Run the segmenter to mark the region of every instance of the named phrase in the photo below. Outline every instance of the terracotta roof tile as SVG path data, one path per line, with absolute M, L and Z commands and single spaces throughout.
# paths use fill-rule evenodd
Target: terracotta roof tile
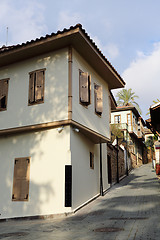
M 83 32 L 90 42 L 101 56 L 112 69 L 119 77 L 125 85 L 125 83 L 124 81 L 112 65 L 97 46 L 95 43 L 86 32 L 85 29 L 83 29 L 81 24 L 76 24 L 75 26 L 71 26 L 71 27 L 67 29 L 65 28 L 61 31 L 59 30 L 55 33 L 48 34 L 39 38 L 37 38 L 34 40 L 27 41 L 26 43 L 23 43 L 15 45 L 9 46 L 2 46 L 0 49 L 0 54 L 6 52 L 11 51 L 15 49 L 20 48 L 23 46 L 26 46 L 33 43 L 38 42 L 39 42 L 48 38 L 50 38 L 59 34 L 64 34 L 62 33 L 68 32 L 77 28 L 78 28 Z

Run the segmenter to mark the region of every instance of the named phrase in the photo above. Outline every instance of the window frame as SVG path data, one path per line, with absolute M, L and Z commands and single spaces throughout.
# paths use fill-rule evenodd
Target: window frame
M 8 96 L 9 82 L 10 78 L 6 78 L 4 79 L 0 79 L 1 84 L 0 85 L 2 84 L 4 89 L 4 83 L 7 82 L 6 94 L 4 95 L 5 99 L 5 104 L 4 102 L 5 106 L 6 107 L 1 107 L 1 99 L 0 102 L 0 113 L 2 111 L 6 111 L 7 110 Z M 2 96 L 2 99 L 0 95 L 0 97 L 2 100 L 3 98 Z M 3 93 L 2 94 L 3 96 Z
M 119 114 L 120 115 L 115 115 L 114 118 L 114 123 L 117 124 L 121 123 L 121 115 Z M 119 117 L 120 121 L 118 122 L 116 122 L 115 118 L 116 120 L 116 117 Z
M 94 153 L 92 152 L 90 152 L 90 169 L 94 170 Z
M 42 68 L 44 69 L 40 69 L 29 72 L 29 84 L 28 99 L 28 106 L 30 106 L 38 104 L 44 103 L 44 97 L 45 83 L 45 74 L 46 68 Z M 42 97 L 43 99 L 37 100 L 36 99 L 36 88 L 38 84 L 37 83 L 37 78 L 38 80 L 37 76 L 39 72 L 40 73 L 41 72 L 43 72 L 43 82 Z M 30 77 L 31 79 L 31 74 L 34 74 L 34 78 L 33 82 L 31 82 Z M 34 97 L 33 95 L 34 100 L 32 102 L 31 99 L 31 94 L 33 94 L 34 92 Z M 31 91 L 31 84 L 33 84 L 34 89 L 32 93 Z
M 131 114 L 129 112 L 127 115 L 127 122 L 128 126 L 132 125 Z M 129 118 L 128 120 L 128 115 L 130 118 L 130 119 Z M 130 122 L 129 124 L 129 120 L 130 120 Z

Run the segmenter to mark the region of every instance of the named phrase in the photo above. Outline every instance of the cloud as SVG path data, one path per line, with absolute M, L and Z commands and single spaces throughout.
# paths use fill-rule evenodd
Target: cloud
M 6 40 L 6 32 L 5 32 L 7 27 L 9 28 L 8 35 L 9 44 L 15 44 L 25 42 L 28 40 L 35 39 L 36 37 L 40 37 L 46 30 L 47 28 L 44 22 L 44 6 L 36 1 L 23 1 L 23 4 L 20 4 L 18 0 L 16 5 L 13 1 L 9 0 L 5 1 L 2 0 L 1 5 L 0 12 L 1 32 L 1 36 L 3 36 L 3 44 L 5 44 Z
M 110 61 L 116 59 L 119 55 L 119 50 L 117 45 L 113 43 L 109 43 L 105 45 L 103 45 L 97 36 L 93 36 L 93 38 L 91 35 L 91 37 L 97 46 L 103 53 L 107 58 Z
M 160 90 L 160 42 L 153 44 L 154 49 L 153 50 L 149 55 L 145 55 L 142 51 L 137 52 L 137 57 L 123 73 L 122 76 L 126 83 L 126 88 L 132 88 L 139 97 L 139 103 L 143 111 L 144 117 L 147 112 L 147 109 L 152 105 L 153 101 L 160 97 L 159 88 Z
M 72 13 L 68 11 L 62 11 L 59 13 L 58 22 L 58 29 L 62 30 L 64 28 L 70 28 L 68 27 L 73 26 L 77 24 L 77 23 L 81 23 L 82 22 L 82 18 L 80 14 L 76 12 Z

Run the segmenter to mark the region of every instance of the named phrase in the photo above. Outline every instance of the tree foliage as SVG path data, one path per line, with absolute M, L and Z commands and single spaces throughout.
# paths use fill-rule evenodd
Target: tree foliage
M 122 89 L 122 90 L 118 92 L 116 96 L 118 100 L 117 101 L 118 106 L 132 106 L 137 107 L 135 108 L 139 111 L 140 115 L 142 112 L 138 104 L 135 100 L 136 98 L 140 98 L 134 93 L 136 92 L 133 92 L 131 88 L 129 89 Z
M 120 124 L 111 124 L 110 129 L 111 127 L 111 141 L 113 142 L 114 141 L 117 136 L 119 140 L 120 139 L 122 142 L 123 138 L 123 133 L 119 125 Z

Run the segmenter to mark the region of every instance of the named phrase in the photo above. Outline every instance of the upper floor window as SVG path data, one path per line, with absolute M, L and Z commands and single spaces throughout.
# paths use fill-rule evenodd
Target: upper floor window
M 79 74 L 79 93 L 80 103 L 86 106 L 90 104 L 91 102 L 91 75 L 87 75 L 89 74 L 86 72 L 82 72 L 80 69 Z
M 120 115 L 116 115 L 115 117 L 114 115 L 114 123 L 117 124 L 121 122 L 121 119 Z
M 0 81 L 0 111 L 2 111 L 7 109 L 7 105 L 8 91 L 8 87 L 9 79 L 3 79 L 1 80 Z
M 95 84 L 94 85 L 95 100 L 95 111 L 98 115 L 102 116 L 101 115 L 103 111 L 103 91 L 102 86 Z
M 44 90 L 45 74 L 45 69 L 40 69 L 42 70 L 37 70 L 30 73 L 29 74 L 29 97 L 28 101 L 29 105 L 35 104 L 38 103 L 43 103 L 44 101 Z
M 131 125 L 131 114 L 127 114 L 127 121 L 128 125 Z

